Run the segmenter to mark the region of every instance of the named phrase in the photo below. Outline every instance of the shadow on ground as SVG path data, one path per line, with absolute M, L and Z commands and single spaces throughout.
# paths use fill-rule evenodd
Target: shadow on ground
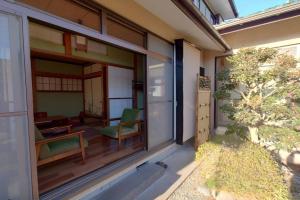
M 292 162 L 290 162 L 287 164 L 290 170 L 291 176 L 289 184 L 288 182 L 289 187 L 292 197 L 293 200 L 299 200 L 300 198 L 300 165 L 290 164 Z M 298 151 L 293 153 L 288 157 L 288 161 L 293 161 L 295 159 L 295 155 L 298 154 L 300 154 L 300 151 Z

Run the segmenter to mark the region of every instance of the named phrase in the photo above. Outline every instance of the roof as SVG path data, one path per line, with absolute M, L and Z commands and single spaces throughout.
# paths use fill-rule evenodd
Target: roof
M 266 11 L 259 12 L 249 16 L 235 19 L 231 20 L 229 20 L 219 25 L 214 26 L 219 32 L 221 34 L 227 34 L 231 32 L 234 32 L 239 31 L 245 29 L 252 28 L 265 24 L 271 23 L 285 19 L 291 18 L 296 16 L 300 16 L 300 4 L 298 0 L 296 3 L 290 3 L 279 6 L 265 10 Z

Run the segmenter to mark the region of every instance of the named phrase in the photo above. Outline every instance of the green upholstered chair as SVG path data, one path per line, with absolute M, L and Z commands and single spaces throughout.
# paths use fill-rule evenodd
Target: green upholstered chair
M 123 142 L 121 141 L 134 136 L 141 135 L 142 131 L 141 130 L 141 125 L 142 121 L 139 120 L 140 110 L 136 109 L 125 108 L 123 111 L 120 122 L 118 125 L 114 126 L 109 126 L 102 128 L 99 129 L 99 133 L 110 138 L 118 140 L 119 145 Z
M 73 132 L 71 131 L 66 134 L 49 138 L 45 138 L 42 134 L 39 129 L 35 127 L 35 142 L 36 150 L 37 166 L 43 165 L 72 155 L 81 153 L 81 155 L 84 162 L 85 158 L 85 147 L 89 146 L 88 145 L 88 143 L 83 137 L 83 135 L 84 131 L 79 131 Z

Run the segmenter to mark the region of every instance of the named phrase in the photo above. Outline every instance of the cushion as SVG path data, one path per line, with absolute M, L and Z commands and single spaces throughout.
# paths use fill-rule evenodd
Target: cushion
M 35 126 L 35 141 L 39 141 L 45 139 L 44 137 L 38 128 Z
M 123 111 L 122 117 L 121 118 L 121 122 L 131 122 L 133 123 L 128 123 L 130 124 L 123 126 L 129 128 L 133 128 L 135 124 L 134 122 L 138 119 L 139 115 L 139 110 L 137 109 L 133 109 L 125 108 Z
M 44 159 L 45 157 L 49 157 L 51 155 L 50 150 L 48 144 L 43 144 L 45 145 L 41 145 L 40 154 L 39 153 L 39 158 Z M 44 139 L 45 139 L 41 132 L 40 131 L 36 126 L 35 128 L 35 141 L 40 141 Z
M 57 141 L 53 142 L 50 142 L 49 145 L 50 150 L 50 154 L 48 157 L 52 156 L 67 152 L 75 149 L 79 149 L 80 147 L 80 141 L 78 136 L 74 136 L 74 137 L 67 139 Z M 84 138 L 84 147 L 87 147 L 88 145 L 87 139 L 86 141 Z M 43 157 L 46 158 L 48 158 L 47 157 Z
M 118 132 L 117 134 L 118 128 L 118 126 L 110 126 L 108 127 L 102 128 L 99 130 L 102 135 L 105 135 L 110 137 L 113 138 L 117 139 L 118 137 Z M 125 135 L 133 133 L 136 133 L 138 131 L 136 127 L 134 125 L 132 128 L 124 127 L 121 128 L 121 135 Z

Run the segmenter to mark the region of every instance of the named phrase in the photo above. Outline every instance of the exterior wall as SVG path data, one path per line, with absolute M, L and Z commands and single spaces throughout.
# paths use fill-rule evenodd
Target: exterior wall
M 175 30 L 160 19 L 152 14 L 141 6 L 135 2 L 130 0 L 117 1 L 105 0 L 95 0 L 95 3 L 96 2 L 111 10 L 125 18 L 135 23 L 144 28 L 149 30 L 163 38 L 171 42 L 181 37 L 181 35 L 175 31 Z
M 183 116 L 183 142 L 184 142 L 194 136 L 195 132 L 195 122 L 196 124 L 195 116 L 196 94 L 196 86 L 197 76 L 196 76 L 199 72 L 199 67 L 203 65 L 203 55 L 201 51 L 190 45 L 184 42 L 183 51 L 183 111 L 184 109 Z
M 299 25 L 300 21 L 300 17 L 293 18 L 260 26 L 255 28 L 248 29 L 223 35 L 223 38 L 227 41 L 234 51 L 235 51 L 241 48 L 250 47 L 279 47 L 292 45 L 296 44 L 300 44 L 300 27 Z
M 214 107 L 214 99 L 213 94 L 214 96 L 215 82 L 215 58 L 218 56 L 222 56 L 223 54 L 222 52 L 210 51 L 205 51 L 204 54 L 204 60 L 205 76 L 209 77 L 211 84 L 210 88 L 211 88 L 212 93 L 210 94 L 212 95 L 211 97 L 210 116 L 210 128 L 212 133 L 214 130 L 215 125 L 214 122 L 214 114 L 215 116 Z

